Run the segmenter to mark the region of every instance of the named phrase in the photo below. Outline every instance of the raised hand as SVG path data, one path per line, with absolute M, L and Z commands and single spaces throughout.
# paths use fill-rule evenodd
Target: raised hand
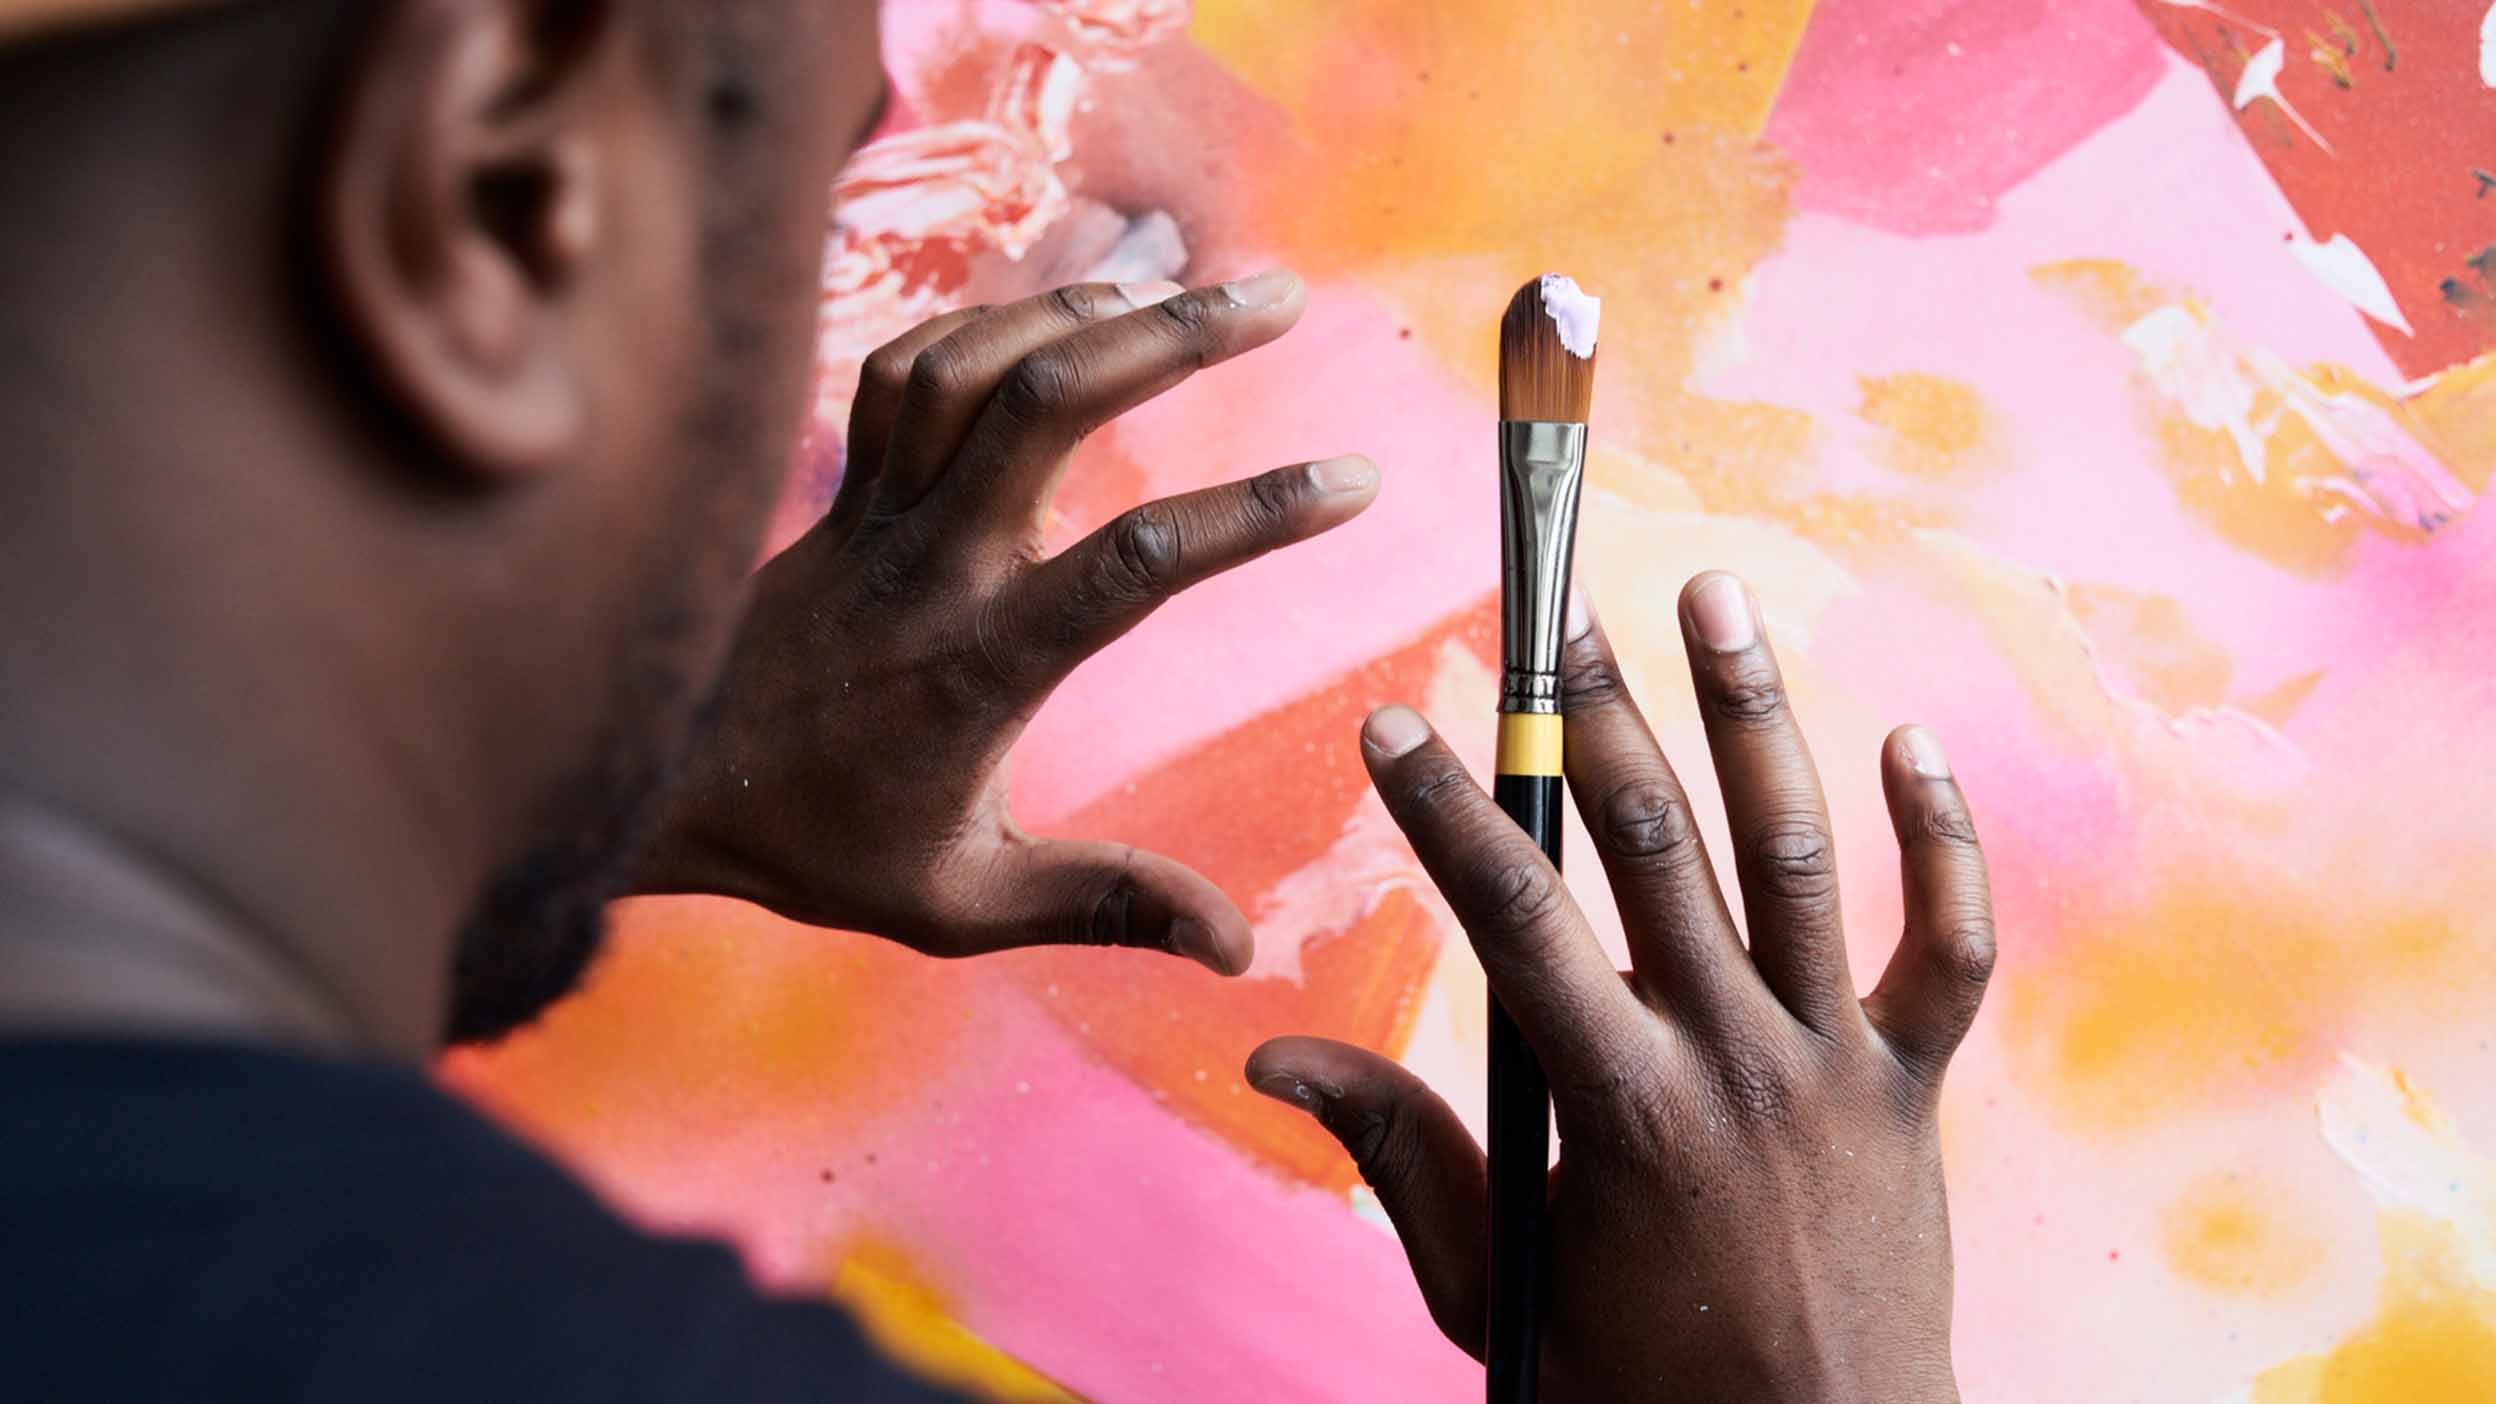
M 800 921 L 877 933 L 947 957 L 1050 942 L 1164 949 L 1233 975 L 1247 968 L 1253 944 L 1244 916 L 1213 884 L 1175 860 L 1121 845 L 1032 839 L 1008 815 L 1004 762 L 1026 723 L 1062 678 L 1177 593 L 1211 576 L 1350 520 L 1376 497 L 1378 474 L 1360 458 L 1299 465 L 1135 508 L 1055 558 L 1041 553 L 1042 525 L 1067 460 L 1084 435 L 1205 368 L 1275 339 L 1299 318 L 1305 294 L 1295 275 L 1279 272 L 1185 293 L 1170 285 L 1068 287 L 1007 307 L 960 310 L 925 324 L 869 356 L 852 416 L 847 474 L 826 520 L 762 570 L 724 678 L 720 717 L 692 762 L 638 890 L 712 892 L 752 900 Z
M 1927 1401 L 1956 1399 L 1950 1354 L 1952 1264 L 1935 1115 L 1944 1068 L 1975 1014 L 1991 969 L 1993 942 L 1985 868 L 1965 803 L 1930 733 L 1906 727 L 1889 737 L 1880 765 L 1904 865 L 1905 935 L 1876 991 L 1859 1002 L 1847 968 L 1827 807 L 1747 589 L 1722 574 L 1701 577 L 1683 594 L 1681 620 L 1734 842 L 1750 940 L 1732 923 L 1683 791 L 1626 688 L 1599 627 L 1579 613 L 1565 663 L 1566 776 L 1619 903 L 1635 968 L 1615 972 L 1556 873 L 1413 711 L 1388 707 L 1369 718 L 1362 747 L 1379 792 L 1469 934 L 1497 993 L 1529 1037 L 1551 1078 L 1562 1154 L 1550 1181 L 1554 1269 L 1542 1370 L 1545 1400 L 1575 1401 Z M 1451 1108 L 1406 1071 L 1375 1053 L 1311 1038 L 1264 1045 L 1248 1064 L 1251 1084 L 1313 1113 L 1349 1150 L 1396 1225 L 1437 1324 L 1477 1355 L 1483 1337 L 1485 1160 Z

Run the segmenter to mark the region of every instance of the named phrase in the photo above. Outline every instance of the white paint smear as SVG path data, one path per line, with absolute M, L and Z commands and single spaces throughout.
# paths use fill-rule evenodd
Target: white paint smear
M 2316 1095 L 2322 1139 L 2357 1175 L 2379 1206 L 2423 1214 L 2453 1227 L 2459 1235 L 2473 1276 L 2484 1286 L 2496 1286 L 2496 1163 L 2467 1146 L 2448 1117 L 2399 1073 L 2343 1053 L 2340 1073 Z
M 1544 313 L 1556 324 L 1563 345 L 1570 354 L 1582 359 L 1592 358 L 1597 343 L 1602 300 L 1585 293 L 1572 277 L 1547 273 L 1539 280 L 1539 294 Z
M 2241 76 L 2233 98 L 2233 107 L 2241 112 L 2257 100 L 2266 98 L 2275 103 L 2302 132 L 2327 154 L 2332 154 L 2332 149 L 2324 139 L 2286 100 L 2278 90 L 2277 81 L 2284 67 L 2285 57 L 2284 40 L 2274 37 L 2250 58 Z
M 2302 239 L 2291 242 L 2291 252 L 2317 277 L 2366 315 L 2407 335 L 2414 335 L 2381 273 L 2363 250 L 2345 234 L 2335 234 L 2329 241 L 2318 244 Z
M 2492 5 L 2488 13 L 2481 22 L 2479 68 L 2483 84 L 2496 89 L 2496 5 Z
M 1305 979 L 1303 951 L 1309 940 L 1350 929 L 1369 916 L 1391 893 L 1406 893 L 1438 924 L 1444 938 L 1463 948 L 1462 930 L 1373 788 L 1367 789 L 1336 841 L 1321 855 L 1277 882 L 1251 916 L 1259 936 L 1250 975 L 1299 983 Z M 1492 751 L 1494 717 L 1479 701 L 1497 692 L 1498 676 L 1464 645 L 1452 641 L 1443 646 L 1420 705 L 1428 716 L 1449 719 L 1441 734 L 1461 755 L 1486 756 Z
M 2325 520 L 2336 520 L 2351 509 L 2419 530 L 2435 531 L 2470 509 L 2477 496 L 2397 419 L 2362 394 L 2327 390 L 2266 349 L 2236 347 L 2196 309 L 2171 303 L 2147 313 L 2121 334 L 2149 385 L 2199 427 L 2228 434 L 2246 473 L 2257 484 L 2267 478 L 2269 440 L 2292 417 L 2302 421 L 2345 470 L 2343 476 L 2305 478 L 2305 488 L 2337 500 L 2316 503 Z

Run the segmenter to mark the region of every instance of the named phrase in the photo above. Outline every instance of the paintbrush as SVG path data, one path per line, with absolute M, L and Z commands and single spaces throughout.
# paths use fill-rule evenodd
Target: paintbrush
M 1507 307 L 1500 329 L 1500 434 L 1502 553 L 1502 679 L 1494 798 L 1558 867 L 1561 860 L 1562 724 L 1559 669 L 1592 392 L 1600 303 L 1563 275 L 1544 275 L 1521 288 Z M 1537 1397 L 1541 1303 L 1548 1279 L 1549 1095 L 1541 1066 L 1494 994 L 1490 1002 L 1488 1127 L 1491 1205 L 1486 1395 L 1488 1404 L 1528 1404 Z

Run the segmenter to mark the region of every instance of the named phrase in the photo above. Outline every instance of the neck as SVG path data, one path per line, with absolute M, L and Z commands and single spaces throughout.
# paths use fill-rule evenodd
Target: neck
M 177 1036 L 273 1042 L 336 1050 L 369 1047 L 379 1041 L 318 965 L 194 876 L 80 815 L 20 795 L 0 794 L 0 1033 Z

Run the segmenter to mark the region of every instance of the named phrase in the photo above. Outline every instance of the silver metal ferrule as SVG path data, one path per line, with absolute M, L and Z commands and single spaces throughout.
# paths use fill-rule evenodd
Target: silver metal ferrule
M 1502 552 L 1502 712 L 1555 714 L 1560 710 L 1559 671 L 1567 594 L 1571 579 L 1577 515 L 1585 460 L 1587 426 L 1580 422 L 1502 421 L 1500 425 Z

